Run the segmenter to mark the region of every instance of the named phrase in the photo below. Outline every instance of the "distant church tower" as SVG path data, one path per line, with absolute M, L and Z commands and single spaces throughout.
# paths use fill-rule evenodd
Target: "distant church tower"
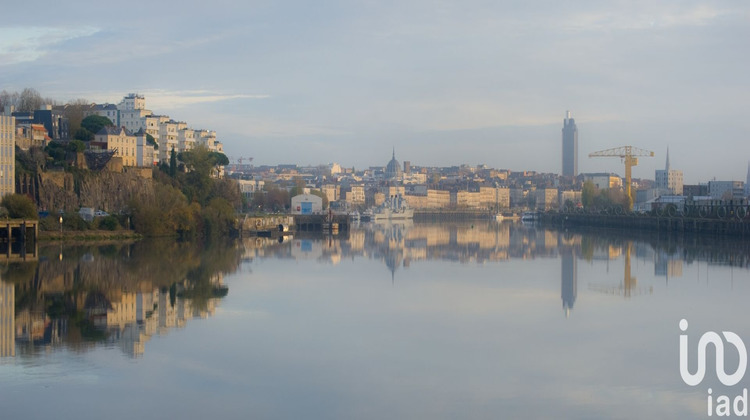
M 564 122 L 564 126 L 562 130 L 562 175 L 567 176 L 574 177 L 578 175 L 578 133 L 575 121 L 571 116 L 571 112 L 567 110 Z

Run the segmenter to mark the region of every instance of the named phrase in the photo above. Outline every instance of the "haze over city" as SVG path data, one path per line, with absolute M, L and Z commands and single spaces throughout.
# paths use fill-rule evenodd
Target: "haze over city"
M 642 158 L 633 176 L 653 179 L 654 170 L 663 168 L 667 146 L 673 167 L 684 171 L 686 183 L 745 179 L 750 152 L 747 100 L 749 94 L 750 5 L 736 2 L 539 2 L 440 2 L 415 0 L 394 2 L 191 2 L 163 4 L 137 1 L 122 5 L 46 1 L 35 4 L 31 12 L 25 3 L 4 4 L 4 15 L 28 18 L 6 19 L 0 28 L 0 88 L 11 91 L 33 86 L 45 97 L 117 103 L 129 91 L 145 95 L 148 108 L 199 127 L 214 129 L 229 157 L 252 156 L 255 164 L 338 162 L 347 166 L 386 165 L 395 146 L 397 157 L 425 167 L 483 163 L 491 167 L 561 173 L 560 132 L 566 109 L 571 111 L 579 128 L 579 172 L 624 172 L 615 159 L 587 159 L 589 152 L 628 144 L 657 152 L 655 158 Z

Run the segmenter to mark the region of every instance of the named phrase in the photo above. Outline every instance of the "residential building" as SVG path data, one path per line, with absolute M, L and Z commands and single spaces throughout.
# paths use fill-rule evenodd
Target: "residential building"
M 567 110 L 564 122 L 564 126 L 562 130 L 562 175 L 568 177 L 574 177 L 578 175 L 578 130 L 574 120 L 571 116 L 571 112 Z
M 360 205 L 365 203 L 365 187 L 362 185 L 351 185 L 350 190 L 346 192 L 345 200 L 352 204 L 360 204 Z
M 542 211 L 546 211 L 559 208 L 558 197 L 558 190 L 554 188 L 540 188 L 536 190 L 536 209 Z
M 667 191 L 671 195 L 683 195 L 683 173 L 679 170 L 674 170 L 670 168 L 669 154 L 669 150 L 667 150 L 665 170 L 655 170 L 655 184 L 656 188 Z
M 126 129 L 122 127 L 107 126 L 102 128 L 95 136 L 95 139 L 91 146 L 107 150 L 115 150 L 114 156 L 123 158 L 123 166 L 137 166 L 137 141 L 136 136 L 131 133 Z M 143 138 L 145 142 L 145 134 Z
M 510 193 L 508 188 L 502 187 L 480 187 L 481 203 L 481 207 L 497 211 L 510 208 Z
M 178 122 L 171 119 L 165 122 L 164 122 L 159 125 L 158 147 L 159 153 L 159 161 L 167 161 L 170 157 L 171 152 L 174 148 L 175 152 L 179 152 L 177 136 L 180 129 L 186 128 L 186 123 L 182 122 Z
M 38 147 L 43 148 L 52 140 L 47 134 L 46 128 L 41 124 L 30 124 L 20 125 L 16 124 L 16 135 L 15 142 L 18 147 L 24 150 L 29 150 L 30 147 Z
M 154 146 L 148 143 L 144 129 L 140 129 L 136 134 L 136 166 L 143 167 L 151 167 L 156 163 Z
M 16 130 L 14 117 L 8 116 L 0 116 L 0 199 L 6 195 L 15 193 L 15 138 Z
M 248 203 L 252 200 L 254 195 L 258 192 L 262 192 L 265 182 L 262 180 L 243 180 L 238 180 L 241 194 L 247 199 Z
M 54 109 L 50 105 L 46 105 L 43 109 L 35 110 L 33 114 L 33 122 L 37 124 L 42 124 L 47 130 L 49 137 L 54 140 L 65 140 L 69 139 L 69 134 L 68 119 L 63 114 L 62 110 Z
M 325 194 L 327 198 L 329 203 L 333 202 L 338 200 L 340 195 L 340 186 L 332 184 L 326 184 L 321 187 L 321 191 Z
M 196 144 L 195 137 L 195 130 L 185 127 L 178 130 L 177 139 L 177 146 L 179 151 L 188 151 L 194 149 Z
M 590 181 L 599 189 L 607 189 L 622 188 L 623 185 L 622 178 L 614 174 L 600 173 L 593 173 L 591 174 L 584 174 L 584 181 Z
M 699 197 L 708 196 L 708 184 L 698 184 L 696 185 L 683 185 L 683 195 L 690 197 Z
M 709 181 L 708 186 L 708 194 L 714 199 L 739 199 L 744 198 L 745 187 L 743 181 Z
M 114 126 L 120 126 L 120 122 L 119 111 L 117 105 L 106 103 L 108 104 L 93 104 L 87 109 L 83 110 L 83 117 L 85 118 L 90 116 L 95 115 L 108 118 Z

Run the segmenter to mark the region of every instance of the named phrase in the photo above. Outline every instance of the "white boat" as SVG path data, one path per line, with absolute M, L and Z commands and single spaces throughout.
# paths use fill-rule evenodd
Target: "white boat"
M 538 220 L 539 213 L 535 212 L 524 212 L 522 215 L 521 220 L 525 222 L 529 222 Z
M 499 213 L 495 214 L 495 221 L 500 222 L 502 222 L 504 219 L 504 215 L 502 213 Z
M 409 208 L 404 199 L 401 195 L 396 195 L 390 197 L 381 205 L 373 209 L 372 214 L 372 220 L 396 220 L 413 219 L 414 212 L 413 209 Z

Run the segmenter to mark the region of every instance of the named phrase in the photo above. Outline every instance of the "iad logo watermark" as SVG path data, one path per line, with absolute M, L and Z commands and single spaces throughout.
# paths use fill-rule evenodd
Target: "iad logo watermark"
M 697 370 L 693 375 L 688 370 L 689 352 L 688 335 L 680 334 L 679 345 L 679 369 L 682 380 L 689 386 L 697 386 L 703 381 L 706 371 L 706 349 L 710 343 L 714 346 L 716 355 L 715 360 L 717 378 L 723 385 L 730 387 L 739 383 L 744 377 L 747 366 L 747 351 L 743 341 L 737 334 L 727 331 L 722 332 L 724 339 L 735 348 L 739 356 L 737 370 L 731 374 L 727 374 L 724 368 L 724 341 L 717 332 L 709 331 L 702 335 L 698 342 Z M 718 416 L 728 416 L 733 414 L 737 416 L 748 416 L 748 401 L 747 388 L 742 389 L 742 393 L 732 399 L 727 395 L 717 395 L 714 403 L 713 390 L 709 387 L 707 399 L 707 414 L 711 417 L 714 413 Z M 679 323 L 680 331 L 687 332 L 688 327 L 688 320 L 682 319 Z

